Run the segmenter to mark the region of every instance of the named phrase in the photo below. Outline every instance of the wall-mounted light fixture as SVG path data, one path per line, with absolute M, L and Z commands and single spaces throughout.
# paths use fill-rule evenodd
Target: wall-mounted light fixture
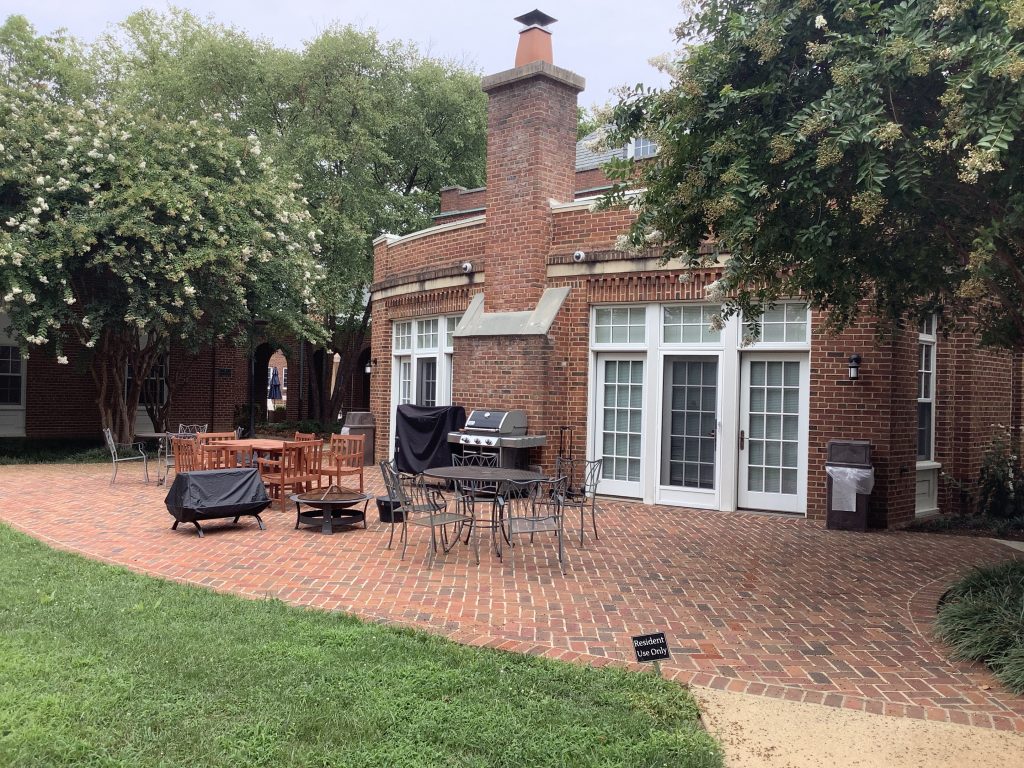
M 366 374 L 371 374 L 373 370 L 377 363 L 377 358 L 373 358 L 372 360 L 368 361 L 364 369 Z
M 848 364 L 848 376 L 851 381 L 856 381 L 859 377 L 859 369 L 861 365 L 861 356 L 858 354 L 854 354 L 849 357 Z

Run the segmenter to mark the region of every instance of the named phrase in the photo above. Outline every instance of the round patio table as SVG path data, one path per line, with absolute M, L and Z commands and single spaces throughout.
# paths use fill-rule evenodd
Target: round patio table
M 365 493 L 333 485 L 326 489 L 319 489 L 291 495 L 289 499 L 296 504 L 297 515 L 295 528 L 298 529 L 300 524 L 313 525 L 320 525 L 323 533 L 333 534 L 335 525 L 353 526 L 361 522 L 366 529 L 366 510 L 368 502 L 372 497 Z M 303 513 L 302 504 L 306 505 L 312 509 Z M 356 507 L 362 501 L 362 509 Z

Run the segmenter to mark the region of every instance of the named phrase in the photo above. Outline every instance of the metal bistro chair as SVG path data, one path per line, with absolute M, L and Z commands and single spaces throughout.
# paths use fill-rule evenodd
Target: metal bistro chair
M 111 455 L 113 467 L 113 472 L 110 482 L 111 486 L 115 482 L 119 463 L 135 461 L 143 461 L 145 483 L 149 484 L 148 467 L 148 460 L 142 442 L 124 443 L 115 442 L 111 428 L 104 428 L 103 431 L 106 443 Z
M 496 518 L 494 502 L 498 491 L 498 483 L 479 481 L 457 481 L 455 485 L 455 498 L 456 508 L 467 512 L 473 518 L 466 533 L 466 544 L 475 529 L 481 527 L 497 528 L 494 522 Z M 466 466 L 497 467 L 497 453 L 465 453 L 452 455 L 452 466 Z M 487 521 L 478 520 L 476 513 L 478 502 L 481 508 L 487 508 Z
M 447 554 L 460 540 L 462 527 L 471 522 L 471 516 L 457 511 L 448 511 L 448 502 L 441 492 L 424 484 L 422 478 L 398 473 L 390 462 L 384 461 L 380 465 L 392 510 L 400 509 L 402 513 L 402 528 L 401 539 L 403 544 L 401 557 L 404 561 L 408 543 L 408 528 L 409 524 L 431 528 L 431 539 L 427 567 L 431 569 L 436 557 L 439 540 L 443 554 Z M 475 563 L 479 564 L 479 549 L 478 540 L 474 538 Z M 454 536 L 449 536 L 448 526 L 454 527 Z M 393 539 L 389 539 L 389 549 Z
M 184 435 L 194 435 L 207 432 L 208 424 L 189 424 L 179 423 L 177 433 L 179 436 Z
M 580 518 L 580 545 L 584 542 L 585 515 L 589 508 L 595 540 L 599 539 L 596 523 L 596 489 L 602 475 L 603 459 L 589 460 L 557 457 L 555 468 L 555 477 L 567 477 L 567 485 L 565 499 L 567 510 L 578 510 Z
M 555 532 L 557 540 L 560 571 L 565 575 L 564 556 L 564 507 L 567 479 L 561 477 L 553 480 L 507 481 L 502 484 L 496 502 L 498 508 L 499 522 L 504 538 L 509 544 L 512 572 L 515 573 L 515 536 L 529 535 L 532 543 L 535 533 Z M 502 537 L 496 537 L 497 545 L 501 547 Z

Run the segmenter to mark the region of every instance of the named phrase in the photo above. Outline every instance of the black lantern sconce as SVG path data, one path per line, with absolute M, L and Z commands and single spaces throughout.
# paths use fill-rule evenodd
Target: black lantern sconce
M 373 358 L 372 360 L 368 361 L 364 369 L 366 374 L 371 374 L 373 370 L 377 363 L 377 358 Z
M 851 381 L 856 381 L 859 377 L 859 371 L 861 364 L 861 356 L 858 354 L 854 354 L 849 357 L 848 364 L 848 376 Z

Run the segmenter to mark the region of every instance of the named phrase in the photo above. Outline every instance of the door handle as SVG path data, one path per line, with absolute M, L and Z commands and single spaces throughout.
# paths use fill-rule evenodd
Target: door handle
M 745 442 L 745 433 L 742 429 L 739 434 L 739 450 L 744 450 Z

